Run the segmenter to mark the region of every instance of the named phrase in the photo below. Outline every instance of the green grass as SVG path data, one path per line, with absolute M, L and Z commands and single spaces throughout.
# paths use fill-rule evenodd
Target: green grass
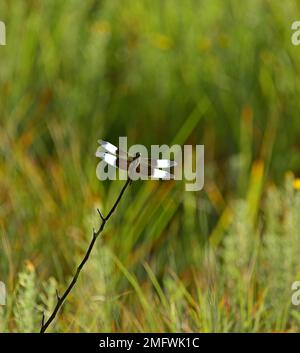
M 55 332 L 124 331 L 225 331 L 299 331 L 299 310 L 291 305 L 291 284 L 299 278 L 299 193 L 293 186 L 293 177 L 286 171 L 293 171 L 296 177 L 300 170 L 299 137 L 300 87 L 298 83 L 300 48 L 292 46 L 290 27 L 300 9 L 297 1 L 236 1 L 165 0 L 110 0 L 1 1 L 0 14 L 7 27 L 7 47 L 0 47 L 0 279 L 7 284 L 9 305 L 0 308 L 0 331 L 38 331 L 43 310 L 48 316 L 55 302 L 55 290 L 63 291 L 82 257 L 98 221 L 96 209 L 109 210 L 122 186 L 122 182 L 100 182 L 95 175 L 97 161 L 94 155 L 99 137 L 117 144 L 119 136 L 128 136 L 130 144 L 205 144 L 205 189 L 196 193 L 185 192 L 183 183 L 134 182 L 97 244 L 91 259 L 51 330 Z

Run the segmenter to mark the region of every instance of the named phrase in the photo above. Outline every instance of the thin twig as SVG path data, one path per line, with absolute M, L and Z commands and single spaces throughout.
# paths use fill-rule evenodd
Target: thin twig
M 100 210 L 97 208 L 97 210 L 99 214 L 99 215 L 103 222 L 105 219 L 105 218 L 102 214 Z
M 102 222 L 99 227 L 98 231 L 93 230 L 93 236 L 85 255 L 77 269 L 77 270 L 72 280 L 69 285 L 66 289 L 62 296 L 59 296 L 57 291 L 57 303 L 52 313 L 46 322 L 44 322 L 44 313 L 43 316 L 42 323 L 40 333 L 44 333 L 55 318 L 60 308 L 63 304 L 69 294 L 76 283 L 79 275 L 84 266 L 88 259 L 91 253 L 95 243 L 98 237 L 102 232 L 107 222 L 112 215 L 116 209 L 124 193 L 127 188 L 131 183 L 131 179 L 128 179 L 122 189 L 118 197 L 113 206 L 106 217 L 103 216 L 101 212 L 97 209 Z
M 56 290 L 56 295 L 58 302 L 60 299 L 60 298 L 57 288 Z

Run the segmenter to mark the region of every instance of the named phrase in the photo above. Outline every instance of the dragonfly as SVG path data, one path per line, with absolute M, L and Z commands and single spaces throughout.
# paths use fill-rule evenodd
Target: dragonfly
M 175 176 L 168 171 L 161 169 L 169 169 L 176 166 L 177 162 L 166 159 L 159 159 L 143 158 L 139 152 L 134 156 L 130 155 L 126 152 L 120 149 L 109 142 L 100 139 L 98 142 L 100 146 L 97 151 L 95 155 L 113 167 L 128 171 L 129 173 L 129 177 L 135 172 L 144 177 L 150 177 L 153 179 L 171 180 Z

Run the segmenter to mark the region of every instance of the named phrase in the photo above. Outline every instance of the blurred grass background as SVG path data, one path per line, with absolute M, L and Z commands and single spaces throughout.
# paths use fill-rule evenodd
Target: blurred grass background
M 62 292 L 82 257 L 98 220 L 96 206 L 104 212 L 110 208 L 121 187 L 121 182 L 100 182 L 95 175 L 97 160 L 94 155 L 99 137 L 116 144 L 119 136 L 128 136 L 128 144 L 205 144 L 205 189 L 197 193 L 185 192 L 183 182 L 137 182 L 132 185 L 98 243 L 90 261 L 55 324 L 51 328 L 52 332 L 129 331 L 208 331 L 299 331 L 300 310 L 291 305 L 291 284 L 300 278 L 299 241 L 300 181 L 296 178 L 300 171 L 299 136 L 300 84 L 299 86 L 300 48 L 291 45 L 291 23 L 299 18 L 300 1 L 222 0 L 175 0 L 64 0 L 9 0 L 0 2 L 0 15 L 7 28 L 7 46 L 0 49 L 0 279 L 7 284 L 8 306 L 0 308 L 0 331 L 38 331 L 42 310 L 49 314 L 55 302 L 55 290 Z

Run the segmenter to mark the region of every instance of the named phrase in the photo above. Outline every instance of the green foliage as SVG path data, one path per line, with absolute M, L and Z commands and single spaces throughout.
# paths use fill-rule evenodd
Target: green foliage
M 55 306 L 56 294 L 56 282 L 52 277 L 40 287 L 37 283 L 36 272 L 34 266 L 28 261 L 24 270 L 18 274 L 18 278 L 14 298 L 9 302 L 7 312 L 11 314 L 11 323 L 14 331 L 27 333 L 39 331 L 43 313 L 48 316 Z M 3 327 L 3 331 L 9 330 L 9 327 Z M 3 308 L 1 314 L 3 315 L 4 310 Z M 9 320 L 6 324 L 9 326 Z
M 14 305 L 14 314 L 16 322 L 17 332 L 34 332 L 35 323 L 37 316 L 35 310 L 37 293 L 36 292 L 36 278 L 34 270 L 31 264 L 28 264 L 26 271 L 19 273 L 18 278 L 17 288 L 16 301 Z
M 287 331 L 298 332 L 299 316 L 298 309 L 291 304 L 291 284 L 299 278 L 300 270 L 298 258 L 299 248 L 297 240 L 299 229 L 300 193 L 293 190 L 291 176 L 286 181 L 286 187 L 281 191 L 271 186 L 266 195 L 264 211 L 260 212 L 257 222 L 260 226 L 252 227 L 249 223 L 246 199 L 235 200 L 231 206 L 233 217 L 230 227 L 224 232 L 224 238 L 221 245 L 216 248 L 206 245 L 199 248 L 196 257 L 197 265 L 192 266 L 185 272 L 178 272 L 176 255 L 165 248 L 169 255 L 168 267 L 160 268 L 155 256 L 143 264 L 138 264 L 133 267 L 125 260 L 121 262 L 101 240 L 69 299 L 66 303 L 59 319 L 51 329 L 55 332 L 73 331 L 78 332 L 116 331 L 153 332 L 188 332 L 192 331 L 211 332 L 244 332 Z M 52 277 L 40 289 L 36 282 L 36 271 L 30 263 L 18 277 L 15 299 L 11 305 L 13 309 L 8 321 L 2 329 L 23 332 L 38 331 L 42 312 L 48 317 L 55 304 L 57 283 Z M 126 236 L 125 232 L 119 232 L 118 237 Z

